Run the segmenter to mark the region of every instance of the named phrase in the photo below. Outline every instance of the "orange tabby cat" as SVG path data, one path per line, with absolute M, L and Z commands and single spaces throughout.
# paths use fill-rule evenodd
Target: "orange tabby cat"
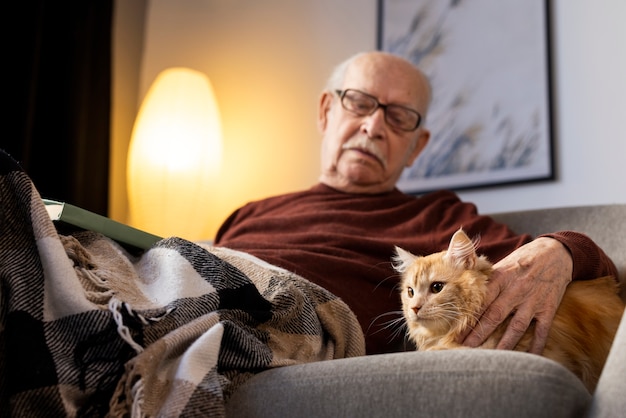
M 475 243 L 461 229 L 453 235 L 448 250 L 423 257 L 415 256 L 397 246 L 394 267 L 402 276 L 401 296 L 408 337 L 416 344 L 418 350 L 439 350 L 465 347 L 456 342 L 459 334 L 468 327 L 475 326 L 485 298 L 488 280 L 492 271 L 492 265 L 485 257 L 476 255 Z M 618 284 L 611 276 L 591 280 L 575 281 L 569 284 L 554 320 L 543 355 L 560 363 L 577 375 L 590 391 L 594 390 L 624 310 L 624 305 L 618 295 Z M 509 322 L 505 320 L 480 348 L 495 348 Z M 528 351 L 533 333 L 532 325 L 514 350 Z

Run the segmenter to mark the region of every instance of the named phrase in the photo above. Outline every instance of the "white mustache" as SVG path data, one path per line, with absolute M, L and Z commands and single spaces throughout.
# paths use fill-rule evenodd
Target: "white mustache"
M 380 161 L 384 168 L 388 166 L 385 158 L 377 143 L 371 140 L 365 136 L 358 136 L 352 138 L 342 145 L 342 149 L 345 150 L 351 149 L 355 149 L 366 152 L 373 155 Z

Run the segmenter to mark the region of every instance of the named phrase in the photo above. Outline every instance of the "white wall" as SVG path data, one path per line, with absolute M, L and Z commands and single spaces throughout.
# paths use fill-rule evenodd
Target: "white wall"
M 188 66 L 207 73 L 215 88 L 224 121 L 225 155 L 223 178 L 228 181 L 216 195 L 216 206 L 211 209 L 216 225 L 233 209 L 249 200 L 310 186 L 316 181 L 319 163 L 319 137 L 315 124 L 318 94 L 332 66 L 352 53 L 376 48 L 377 5 L 375 0 L 327 0 L 305 1 L 281 0 L 149 0 L 139 96 L 143 96 L 159 71 L 171 66 Z M 553 23 L 554 28 L 555 114 L 557 181 L 461 192 L 461 197 L 476 202 L 483 212 L 584 204 L 626 202 L 626 51 L 624 45 L 626 38 L 626 3 L 622 0 L 555 0 Z

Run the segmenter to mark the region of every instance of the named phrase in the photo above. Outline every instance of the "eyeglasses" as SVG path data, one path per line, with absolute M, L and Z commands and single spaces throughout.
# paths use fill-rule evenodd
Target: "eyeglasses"
M 384 112 L 385 120 L 390 126 L 405 131 L 413 131 L 419 127 L 422 117 L 417 111 L 397 104 L 381 104 L 375 97 L 355 89 L 348 89 L 344 90 L 334 90 L 339 97 L 343 108 L 357 115 L 362 116 L 372 115 L 378 108 L 382 108 Z

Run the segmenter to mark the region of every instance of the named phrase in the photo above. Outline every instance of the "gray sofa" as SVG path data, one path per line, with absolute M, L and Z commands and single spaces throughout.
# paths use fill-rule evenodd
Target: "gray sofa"
M 484 350 L 467 350 L 418 353 L 412 352 L 361 357 L 298 365 L 269 370 L 256 375 L 235 392 L 227 404 L 227 415 L 235 417 L 402 417 L 413 416 L 436 417 L 570 417 L 577 416 L 600 417 L 626 417 L 626 320 L 623 319 L 595 394 L 589 394 L 577 378 L 561 366 L 542 357 L 524 353 Z M 496 219 L 510 225 L 514 231 L 536 234 L 559 230 L 574 230 L 586 233 L 604 249 L 618 267 L 622 284 L 622 299 L 626 300 L 626 204 L 511 212 L 493 215 Z

